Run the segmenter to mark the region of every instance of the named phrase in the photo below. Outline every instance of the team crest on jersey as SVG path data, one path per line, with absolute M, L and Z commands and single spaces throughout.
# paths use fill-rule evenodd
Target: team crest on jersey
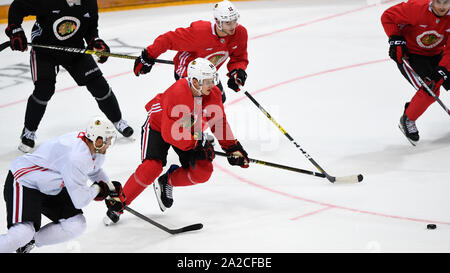
M 444 38 L 444 35 L 442 35 L 438 33 L 434 30 L 430 30 L 432 31 L 427 31 L 418 36 L 417 36 L 416 40 L 419 45 L 420 46 L 424 48 L 433 48 L 437 46 Z
M 189 128 L 193 127 L 197 120 L 199 116 L 193 113 L 188 113 L 190 114 L 186 114 L 181 118 L 180 123 L 181 127 L 185 128 Z
M 220 51 L 213 53 L 205 57 L 205 59 L 209 60 L 209 61 L 217 67 L 217 66 L 221 64 L 229 57 L 229 53 L 226 51 Z
M 80 20 L 77 18 L 69 16 L 65 16 L 55 21 L 53 25 L 53 30 L 56 37 L 60 40 L 65 40 L 75 35 L 75 34 L 78 30 L 80 26 Z

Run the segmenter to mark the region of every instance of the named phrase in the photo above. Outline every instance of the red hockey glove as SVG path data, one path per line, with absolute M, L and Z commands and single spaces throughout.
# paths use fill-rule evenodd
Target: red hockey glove
M 154 58 L 150 58 L 146 49 L 144 49 L 139 57 L 135 60 L 134 67 L 134 73 L 137 77 L 138 76 L 141 74 L 146 74 L 150 72 L 152 67 L 154 64 L 155 63 Z
M 249 166 L 249 160 L 247 152 L 245 151 L 239 141 L 236 141 L 236 143 L 227 148 L 221 148 L 226 152 L 228 161 L 230 165 L 237 165 L 243 168 L 248 168 Z
M 247 76 L 246 72 L 242 69 L 234 69 L 228 73 L 229 78 L 227 83 L 228 87 L 236 92 L 240 91 L 239 85 L 240 86 L 244 86 Z
M 408 51 L 407 53 L 406 41 L 404 37 L 396 35 L 393 35 L 389 37 L 389 43 L 390 47 L 389 50 L 389 54 L 390 58 L 394 60 L 397 64 L 402 64 L 403 62 L 402 58 L 407 56 Z
M 5 31 L 6 35 L 10 38 L 10 46 L 12 50 L 25 51 L 27 50 L 27 39 L 23 30 L 21 26 L 19 25 L 13 24 L 9 24 Z
M 92 38 L 90 42 L 88 44 L 87 49 L 92 50 L 100 51 L 105 52 L 110 52 L 110 49 L 108 45 L 101 39 L 97 37 L 93 38 Z M 97 62 L 100 63 L 104 63 L 107 61 L 108 57 L 109 56 L 99 56 Z
M 113 186 L 114 184 L 115 190 L 109 192 L 109 197 L 111 198 L 105 199 L 106 206 L 109 208 L 108 209 L 119 213 L 122 214 L 126 204 L 126 199 L 121 183 L 117 181 L 112 181 Z

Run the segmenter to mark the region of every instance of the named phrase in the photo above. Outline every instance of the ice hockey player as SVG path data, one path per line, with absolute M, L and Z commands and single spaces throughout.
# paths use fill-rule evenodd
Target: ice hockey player
M 389 55 L 396 63 L 401 73 L 417 91 L 410 102 L 406 103 L 403 114 L 400 119 L 399 127 L 410 142 L 414 145 L 419 141 L 419 133 L 415 122 L 435 100 L 417 80 L 413 74 L 404 64 L 402 58 L 406 57 L 409 63 L 414 70 L 427 84 L 434 93 L 439 96 L 441 84 L 447 91 L 450 87 L 450 80 L 448 80 L 450 65 L 448 34 L 450 27 L 450 0 L 410 0 L 390 7 L 382 14 L 381 21 L 389 40 Z
M 34 47 L 31 51 L 30 66 L 34 89 L 28 100 L 25 115 L 24 127 L 22 131 L 19 151 L 28 152 L 34 148 L 36 139 L 36 132 L 46 110 L 47 105 L 54 93 L 56 78 L 60 66 L 64 67 L 79 86 L 85 86 L 96 100 L 100 109 L 115 126 L 120 133 L 126 137 L 133 135 L 133 130 L 122 117 L 121 111 L 117 100 L 112 90 L 103 76 L 101 71 L 91 55 L 71 53 Z M 12 50 L 24 51 L 28 49 L 26 35 L 21 25 L 25 16 L 36 15 L 36 21 L 32 29 L 31 37 L 34 44 L 52 45 L 84 48 L 86 42 L 89 49 L 109 52 L 109 46 L 98 36 L 98 9 L 96 0 L 57 0 L 53 1 L 41 0 L 14 0 L 10 6 L 8 16 L 8 25 L 5 31 L 10 40 Z M 105 63 L 108 58 L 103 56 L 98 59 L 99 63 Z
M 175 68 L 174 75 L 176 80 L 187 76 L 187 67 L 190 62 L 198 57 L 206 58 L 214 64 L 218 70 L 225 62 L 229 57 L 229 61 L 227 65 L 229 78 L 227 82 L 228 87 L 236 92 L 240 91 L 240 86 L 244 86 L 247 76 L 246 69 L 248 64 L 247 43 L 248 39 L 247 30 L 243 26 L 238 24 L 239 12 L 231 2 L 227 1 L 223 1 L 215 4 L 213 9 L 214 21 L 198 21 L 192 22 L 190 26 L 186 28 L 178 28 L 174 31 L 170 31 L 159 36 L 155 39 L 153 43 L 143 50 L 141 56 L 135 61 L 134 68 L 134 72 L 136 76 L 150 72 L 156 58 L 168 50 L 173 50 L 178 51 L 173 60 L 175 64 Z M 222 93 L 222 102 L 225 102 L 226 96 L 222 85 L 219 80 L 217 85 Z
M 187 78 L 183 78 L 177 81 L 164 92 L 157 95 L 147 103 L 146 108 L 148 114 L 147 119 L 142 128 L 141 143 L 141 163 L 130 177 L 124 186 L 124 192 L 127 197 L 127 204 L 131 203 L 145 188 L 153 183 L 154 188 L 160 208 L 163 212 L 173 205 L 173 187 L 190 186 L 208 181 L 213 171 L 212 161 L 215 155 L 211 142 L 203 132 L 208 126 L 218 141 L 222 149 L 226 152 L 229 164 L 247 168 L 249 163 L 247 152 L 243 148 L 239 141 L 235 139 L 227 120 L 221 98 L 221 93 L 217 86 L 217 74 L 215 66 L 209 61 L 203 58 L 197 58 L 189 63 L 187 70 Z M 166 173 L 160 176 L 167 163 L 168 150 L 171 146 L 180 159 L 181 167 L 174 164 L 169 167 Z M 115 224 L 119 219 L 119 214 L 108 210 L 107 215 Z
M 81 209 L 90 203 L 94 199 L 98 201 L 105 200 L 108 207 L 117 210 L 123 209 L 125 198 L 121 184 L 115 181 L 110 182 L 109 178 L 102 167 L 105 160 L 105 154 L 114 140 L 116 131 L 112 123 L 105 118 L 95 117 L 88 125 L 85 131 L 69 133 L 42 143 L 33 153 L 28 153 L 15 159 L 10 165 L 4 188 L 4 196 L 6 204 L 8 233 L 0 235 L 0 253 L 11 252 L 27 253 L 35 246 L 39 247 L 68 241 L 82 234 L 86 227 L 86 220 Z M 52 221 L 41 228 L 41 213 Z M 87 185 L 87 179 L 95 182 L 91 186 Z

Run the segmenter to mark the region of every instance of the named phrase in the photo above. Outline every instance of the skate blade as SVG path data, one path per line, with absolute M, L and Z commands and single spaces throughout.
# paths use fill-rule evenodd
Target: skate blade
M 160 208 L 163 213 L 166 209 L 166 208 L 162 202 L 161 197 L 161 193 L 159 185 L 155 185 L 159 182 L 155 181 L 153 184 L 154 189 L 156 196 L 157 201 Z
M 103 219 L 103 222 L 105 226 L 110 226 L 116 224 L 107 216 L 106 215 Z
M 417 144 L 417 141 L 414 141 L 407 137 L 405 132 L 402 127 L 400 123 L 398 126 L 400 130 L 409 142 L 414 146 L 418 145 Z
M 19 150 L 24 153 L 28 153 L 32 151 L 34 149 L 22 143 L 20 143 L 18 147 Z

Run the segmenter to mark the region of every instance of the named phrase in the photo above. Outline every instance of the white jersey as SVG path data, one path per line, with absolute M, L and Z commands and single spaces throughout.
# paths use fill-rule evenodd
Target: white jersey
M 105 159 L 105 155 L 96 153 L 92 155 L 85 141 L 85 137 L 83 132 L 72 132 L 47 141 L 40 145 L 35 152 L 18 157 L 10 164 L 9 169 L 13 174 L 15 179 L 20 185 L 38 190 L 43 193 L 49 195 L 57 195 L 65 187 L 69 194 L 75 207 L 79 209 L 90 203 L 98 193 L 98 187 L 91 187 L 87 185 L 87 180 L 109 182 L 109 178 L 102 168 Z

